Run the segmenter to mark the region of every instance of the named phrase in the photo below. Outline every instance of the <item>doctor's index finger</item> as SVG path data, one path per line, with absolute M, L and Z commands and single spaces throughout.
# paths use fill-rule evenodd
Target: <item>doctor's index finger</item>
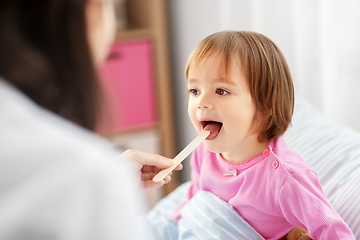
M 173 160 L 162 156 L 157 154 L 142 152 L 135 150 L 128 150 L 124 152 L 124 155 L 136 162 L 143 167 L 146 166 L 157 167 L 155 168 L 163 169 L 171 167 L 173 163 Z M 182 165 L 180 164 L 174 169 L 176 170 L 180 170 L 182 169 Z
M 174 163 L 172 159 L 167 158 L 156 154 L 145 154 L 142 156 L 143 158 L 142 162 L 143 166 L 152 166 L 161 169 L 163 169 L 171 167 L 173 164 Z M 180 164 L 176 166 L 175 170 L 181 170 L 183 166 L 181 165 L 183 164 Z

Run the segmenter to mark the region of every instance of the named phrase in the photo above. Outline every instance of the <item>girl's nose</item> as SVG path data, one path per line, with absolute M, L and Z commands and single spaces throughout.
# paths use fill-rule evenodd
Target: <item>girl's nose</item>
M 213 105 L 210 100 L 208 96 L 204 95 L 199 99 L 198 105 L 198 109 L 203 110 L 211 110 L 213 107 Z

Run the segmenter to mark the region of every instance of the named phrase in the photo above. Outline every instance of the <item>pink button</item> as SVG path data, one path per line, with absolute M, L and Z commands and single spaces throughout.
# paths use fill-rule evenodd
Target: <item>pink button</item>
M 278 160 L 274 160 L 272 163 L 272 167 L 275 169 L 277 169 L 279 166 L 279 161 Z
M 263 156 L 265 157 L 269 155 L 269 151 L 267 147 L 262 153 Z

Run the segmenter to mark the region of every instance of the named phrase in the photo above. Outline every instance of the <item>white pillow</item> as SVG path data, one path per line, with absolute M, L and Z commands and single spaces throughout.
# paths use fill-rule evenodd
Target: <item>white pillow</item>
M 324 191 L 334 208 L 351 228 L 356 238 L 360 240 L 360 133 L 353 130 L 333 121 L 321 114 L 308 102 L 299 96 L 296 99 L 294 116 L 292 125 L 284 136 L 286 141 L 290 148 L 302 156 L 303 159 L 314 168 L 323 187 Z

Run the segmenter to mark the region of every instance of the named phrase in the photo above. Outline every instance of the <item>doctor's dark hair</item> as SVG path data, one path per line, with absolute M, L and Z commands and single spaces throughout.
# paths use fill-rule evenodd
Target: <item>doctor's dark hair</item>
M 0 0 L 0 76 L 15 86 L 41 106 L 78 124 L 90 129 L 94 129 L 99 108 L 98 100 L 100 95 L 99 84 L 95 71 L 87 38 L 85 10 L 86 0 Z
M 210 59 L 218 61 L 219 65 L 224 63 L 226 77 L 229 78 L 229 72 L 230 64 L 237 64 L 246 79 L 253 100 L 260 117 L 260 125 L 258 130 L 259 138 L 261 142 L 277 138 L 284 134 L 291 122 L 294 109 L 294 90 L 293 83 L 289 68 L 285 59 L 282 53 L 275 43 L 265 36 L 259 33 L 243 31 L 223 31 L 211 35 L 202 40 L 193 51 L 190 56 L 186 65 L 185 72 L 185 79 L 187 80 L 191 72 L 200 66 L 205 60 Z

